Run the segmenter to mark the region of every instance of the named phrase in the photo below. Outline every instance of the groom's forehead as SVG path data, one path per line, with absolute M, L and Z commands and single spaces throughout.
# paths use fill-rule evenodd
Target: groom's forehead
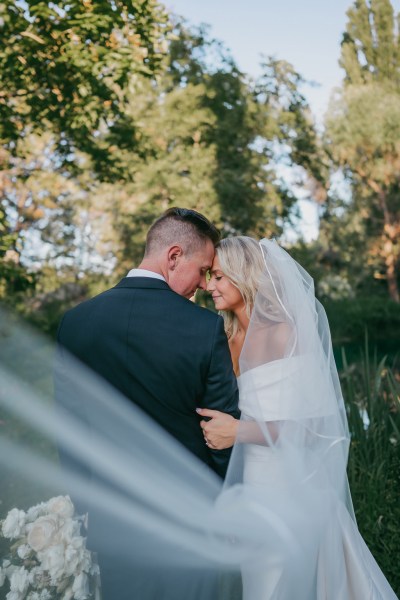
M 202 248 L 198 254 L 199 259 L 202 264 L 204 268 L 210 269 L 214 259 L 215 253 L 215 248 L 212 242 L 207 241 L 207 242 Z

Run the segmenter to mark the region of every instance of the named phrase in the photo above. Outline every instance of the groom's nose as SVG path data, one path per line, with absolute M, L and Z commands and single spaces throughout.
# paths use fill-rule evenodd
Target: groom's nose
M 207 283 L 206 274 L 204 274 L 201 278 L 198 287 L 203 290 L 207 290 Z

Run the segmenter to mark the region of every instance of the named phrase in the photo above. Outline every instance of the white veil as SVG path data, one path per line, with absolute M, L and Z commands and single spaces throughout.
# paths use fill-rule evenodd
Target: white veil
M 259 243 L 265 266 L 260 282 L 239 362 L 240 370 L 239 382 L 241 419 L 225 485 L 225 492 L 219 500 L 228 506 L 232 498 L 241 495 L 272 513 L 289 528 L 296 541 L 296 546 L 275 549 L 275 568 L 269 568 L 263 555 L 243 565 L 245 600 L 272 599 L 339 599 L 396 598 L 359 534 L 355 521 L 346 472 L 350 436 L 348 430 L 345 407 L 333 355 L 329 327 L 324 309 L 315 297 L 312 277 L 274 241 L 264 239 Z
M 54 497 L 70 495 L 79 514 L 88 513 L 88 549 L 98 552 L 101 575 L 117 573 L 111 598 L 151 600 L 235 600 L 241 597 L 240 570 L 244 581 L 244 600 L 291 600 L 396 599 L 359 535 L 353 516 L 346 475 L 349 439 L 344 405 L 333 359 L 328 325 L 322 307 L 316 302 L 311 279 L 276 243 L 264 240 L 260 243 L 266 265 L 240 361 L 241 422 L 238 442 L 235 447 L 224 487 L 217 477 L 140 410 L 71 357 L 55 354 L 53 345 L 0 309 L 0 474 L 1 488 L 0 521 L 13 509 L 14 537 L 6 538 L 0 524 L 0 598 L 30 600 L 34 598 L 20 553 L 26 552 L 23 532 L 30 507 Z M 65 573 L 71 566 L 71 547 L 60 550 L 60 539 L 54 538 L 43 551 Z M 53 371 L 64 402 L 54 404 Z M 87 598 L 84 593 L 76 593 L 76 600 Z
M 0 310 L 0 569 L 0 598 L 10 600 L 39 599 L 26 573 L 34 563 L 19 556 L 27 552 L 27 534 L 31 527 L 32 508 L 59 496 L 70 496 L 79 515 L 88 514 L 87 548 L 98 555 L 102 580 L 115 570 L 117 576 L 106 599 L 204 600 L 241 598 L 240 564 L 251 557 L 288 543 L 293 538 L 290 530 L 273 515 L 265 513 L 261 521 L 257 511 L 239 499 L 227 510 L 216 502 L 222 488 L 220 479 L 139 409 L 72 357 L 60 354 L 53 345 L 6 312 Z M 59 574 L 71 570 L 72 544 L 62 541 L 58 532 L 40 554 Z M 53 381 L 54 371 L 58 395 L 63 395 L 63 402 L 54 402 Z M 54 587 L 45 598 L 73 598 L 65 594 L 52 594 Z M 73 597 L 79 600 L 90 597 L 82 593 Z M 73 578 L 77 580 L 79 564 Z

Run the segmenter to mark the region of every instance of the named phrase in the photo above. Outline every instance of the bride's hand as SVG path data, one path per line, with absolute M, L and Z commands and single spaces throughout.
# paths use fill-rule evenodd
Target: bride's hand
M 202 420 L 200 423 L 207 446 L 213 449 L 221 450 L 226 448 L 230 448 L 234 444 L 236 437 L 239 421 L 230 415 L 219 411 L 208 409 L 199 409 L 195 409 L 200 416 L 209 418 L 209 420 Z

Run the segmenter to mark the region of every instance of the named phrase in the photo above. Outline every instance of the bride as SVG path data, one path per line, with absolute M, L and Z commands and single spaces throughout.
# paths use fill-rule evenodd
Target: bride
M 233 362 L 239 385 L 241 421 L 218 411 L 203 409 L 197 410 L 205 419 L 201 422 L 206 444 L 213 449 L 229 447 L 235 442 L 224 490 L 219 500 L 220 505 L 228 506 L 239 493 L 259 508 L 261 524 L 263 510 L 273 514 L 289 527 L 296 540 L 259 555 L 258 559 L 242 563 L 244 600 L 303 599 L 367 600 L 396 599 L 395 595 L 361 537 L 356 525 L 346 473 L 349 439 L 345 408 L 333 355 L 328 323 L 323 308 L 315 298 L 312 278 L 276 242 L 264 239 L 259 243 L 250 237 L 240 236 L 222 240 L 217 248 L 208 286 L 216 307 L 223 314 Z

